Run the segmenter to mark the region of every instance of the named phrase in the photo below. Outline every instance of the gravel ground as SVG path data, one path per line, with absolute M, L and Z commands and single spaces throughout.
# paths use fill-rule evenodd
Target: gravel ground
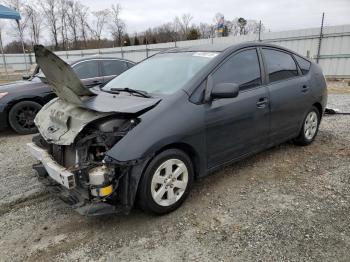
M 31 136 L 19 136 L 10 132 L 0 133 L 0 261 L 46 261 L 50 260 L 61 261 L 71 260 L 92 261 L 133 261 L 137 260 L 148 261 L 281 261 L 349 261 L 350 257 L 350 175 L 350 116 L 345 115 L 326 116 L 323 121 L 316 141 L 308 147 L 297 147 L 289 142 L 245 160 L 198 181 L 188 199 L 180 209 L 168 215 L 160 217 L 151 216 L 135 210 L 128 216 L 117 215 L 94 218 L 86 218 L 76 213 L 55 197 L 50 195 L 37 181 L 31 166 L 34 162 L 25 147 L 25 143 L 31 141 Z M 341 109 L 350 112 L 350 94 L 334 94 L 329 96 L 329 104 Z

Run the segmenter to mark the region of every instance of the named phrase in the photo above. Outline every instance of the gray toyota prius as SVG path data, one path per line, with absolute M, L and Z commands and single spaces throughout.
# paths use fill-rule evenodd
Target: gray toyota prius
M 183 203 L 196 179 L 243 158 L 289 140 L 299 145 L 308 145 L 315 139 L 327 100 L 327 91 L 325 79 L 319 66 L 308 59 L 290 50 L 278 46 L 261 43 L 246 43 L 228 46 L 214 45 L 174 49 L 157 54 L 131 68 L 104 85 L 91 89 L 86 89 L 69 65 L 42 46 L 35 46 L 36 60 L 58 97 L 46 104 L 36 116 L 35 123 L 40 133 L 28 146 L 32 154 L 39 162 L 33 166 L 40 179 L 82 215 L 98 215 L 121 212 L 128 213 L 136 202 L 143 210 L 159 214 L 171 212 Z

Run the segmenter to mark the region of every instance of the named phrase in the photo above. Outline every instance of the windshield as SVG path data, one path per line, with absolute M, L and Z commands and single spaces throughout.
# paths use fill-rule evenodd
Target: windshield
M 103 90 L 108 91 L 115 89 L 122 89 L 126 88 L 144 91 L 148 93 L 163 94 L 170 94 L 180 89 L 201 69 L 211 61 L 218 53 L 208 52 L 182 52 L 180 53 L 169 53 L 159 54 L 140 63 L 131 68 L 112 80 L 103 87 Z

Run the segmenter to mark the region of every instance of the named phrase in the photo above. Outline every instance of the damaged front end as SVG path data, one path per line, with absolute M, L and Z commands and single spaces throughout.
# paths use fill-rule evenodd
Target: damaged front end
M 121 212 L 128 213 L 132 207 L 136 196 L 138 183 L 143 169 L 147 162 L 147 159 L 130 162 L 119 162 L 108 155 L 108 151 L 112 148 L 139 123 L 139 116 L 157 105 L 159 99 L 141 97 L 126 95 L 115 95 L 103 93 L 96 93 L 83 91 L 81 82 L 75 75 L 70 66 L 42 46 L 35 46 L 37 62 L 42 69 L 48 82 L 53 85 L 58 98 L 51 101 L 42 108 L 34 119 L 40 134 L 34 137 L 32 143 L 27 144 L 30 152 L 39 162 L 32 167 L 37 171 L 40 180 L 55 192 L 59 193 L 60 198 L 71 205 L 80 213 L 84 215 L 97 215 Z
M 116 118 L 109 116 L 90 123 L 79 133 L 72 144 L 66 145 L 60 145 L 55 143 L 51 143 L 44 139 L 42 135 L 35 136 L 32 143 L 27 144 L 32 154 L 40 163 L 34 165 L 33 167 L 38 173 L 41 180 L 56 192 L 60 194 L 61 199 L 73 206 L 78 212 L 84 215 L 95 215 L 119 212 L 122 211 L 126 213 L 131 209 L 135 198 L 139 176 L 143 169 L 142 160 L 139 164 L 119 163 L 106 155 L 106 154 L 119 140 L 137 124 L 137 119 L 124 117 Z

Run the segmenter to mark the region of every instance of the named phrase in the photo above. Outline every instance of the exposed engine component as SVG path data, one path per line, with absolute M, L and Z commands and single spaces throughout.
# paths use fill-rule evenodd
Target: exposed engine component
M 99 166 L 91 169 L 88 174 L 89 174 L 89 182 L 91 190 L 91 195 L 98 197 L 105 197 L 110 195 L 113 191 L 113 186 L 111 183 L 113 179 L 114 174 L 114 170 L 110 168 L 109 168 L 105 165 L 101 166 Z
M 69 145 L 57 145 L 46 142 L 40 135 L 33 138 L 33 142 L 38 146 L 46 150 L 58 164 L 64 167 L 75 175 L 75 180 L 77 184 L 77 191 L 80 188 L 87 193 L 86 198 L 108 199 L 111 200 L 114 192 L 118 187 L 119 180 L 122 176 L 118 166 L 109 166 L 103 163 L 106 151 L 113 147 L 118 141 L 138 123 L 138 119 L 118 118 L 110 118 L 110 117 L 92 123 L 84 128 L 82 132 L 77 136 L 73 144 Z
M 116 132 L 119 128 L 120 127 L 124 124 L 126 120 L 124 119 L 111 119 L 106 121 L 105 121 L 101 123 L 98 125 L 98 129 L 102 132 L 109 133 Z

